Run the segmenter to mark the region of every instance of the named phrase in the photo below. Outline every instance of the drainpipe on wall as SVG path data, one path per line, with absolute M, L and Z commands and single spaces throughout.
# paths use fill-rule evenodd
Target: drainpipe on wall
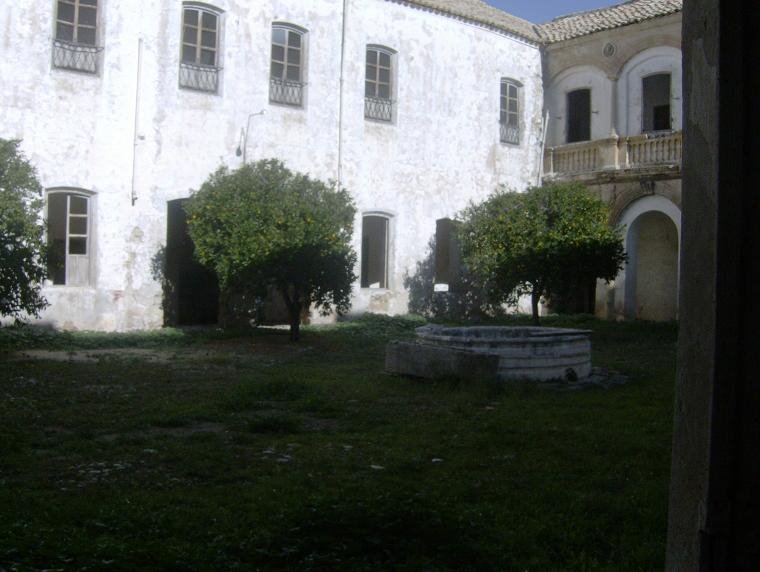
M 132 175 L 131 182 L 131 192 L 130 196 L 132 206 L 134 206 L 137 200 L 136 187 L 135 189 L 137 154 L 137 147 L 138 143 L 141 138 L 138 134 L 139 124 L 139 111 L 141 84 L 142 56 L 143 41 L 141 37 L 138 41 L 137 70 L 135 93 L 134 120 L 133 139 Z
M 342 184 L 342 166 L 343 144 L 343 126 L 344 104 L 344 69 L 346 42 L 346 34 L 347 16 L 348 0 L 343 0 L 342 19 L 341 46 L 339 86 L 339 112 L 338 135 L 338 147 L 337 182 L 339 189 Z

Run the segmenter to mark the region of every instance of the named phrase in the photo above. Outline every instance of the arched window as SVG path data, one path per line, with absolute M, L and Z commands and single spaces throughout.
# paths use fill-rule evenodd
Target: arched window
M 366 51 L 365 84 L 365 118 L 381 121 L 392 122 L 393 118 L 393 94 L 395 79 L 395 51 L 385 47 L 373 45 L 368 45 Z
M 218 92 L 219 74 L 219 54 L 220 48 L 219 41 L 221 13 L 209 6 L 187 3 L 183 5 L 181 55 L 179 81 L 181 87 L 214 93 Z
M 388 288 L 388 262 L 389 240 L 389 217 L 381 215 L 365 215 L 362 220 L 361 270 L 361 288 Z
M 91 220 L 92 216 L 91 197 L 83 192 L 62 190 L 48 191 L 47 200 L 47 239 L 49 250 L 48 264 L 49 278 L 56 285 L 84 286 L 90 284 L 90 266 L 92 245 L 91 234 Z
M 502 77 L 500 91 L 500 141 L 504 143 L 515 144 L 519 144 L 520 140 L 520 120 L 521 106 L 520 95 L 522 84 L 513 79 Z
M 305 30 L 291 24 L 275 23 L 272 27 L 271 60 L 270 71 L 270 102 L 298 107 L 302 107 L 304 102 L 305 70 L 306 59 L 305 54 Z

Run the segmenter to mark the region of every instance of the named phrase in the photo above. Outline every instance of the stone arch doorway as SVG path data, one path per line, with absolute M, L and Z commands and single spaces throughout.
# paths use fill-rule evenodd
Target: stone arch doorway
M 620 288 L 618 292 L 623 294 L 622 309 L 617 305 L 626 318 L 660 321 L 674 320 L 679 316 L 677 299 L 679 275 L 680 211 L 672 202 L 663 197 L 655 195 L 642 198 L 634 202 L 623 212 L 620 222 L 624 226 L 625 247 L 628 257 L 625 267 L 617 281 Z

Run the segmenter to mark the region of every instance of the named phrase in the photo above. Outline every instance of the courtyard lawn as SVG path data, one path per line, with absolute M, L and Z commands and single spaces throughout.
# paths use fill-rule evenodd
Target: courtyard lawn
M 612 323 L 580 318 L 550 319 L 544 323 L 593 329 L 594 364 L 628 375 L 627 385 L 571 391 L 541 390 L 530 384 L 433 382 L 390 377 L 382 373 L 385 342 L 410 337 L 421 320 L 370 317 L 329 327 L 304 329 L 302 343 L 291 345 L 285 331 L 259 331 L 243 336 L 215 331 L 173 330 L 141 334 L 55 334 L 39 330 L 0 329 L 0 569 L 346 570 L 650 570 L 663 568 L 675 366 L 676 327 L 672 324 Z

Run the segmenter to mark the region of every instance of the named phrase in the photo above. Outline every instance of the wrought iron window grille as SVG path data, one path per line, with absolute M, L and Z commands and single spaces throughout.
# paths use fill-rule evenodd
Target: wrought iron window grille
M 505 122 L 500 122 L 500 142 L 517 145 L 520 143 L 520 136 L 519 127 Z
M 365 118 L 385 122 L 391 122 L 393 118 L 393 101 L 389 99 L 365 96 Z
M 195 64 L 196 63 L 180 62 L 179 81 L 180 86 L 186 88 L 194 90 L 214 93 L 218 92 L 219 75 L 222 68 L 215 66 Z
M 103 51 L 102 47 L 86 44 L 81 44 L 57 39 L 53 41 L 53 66 L 57 68 L 78 71 L 93 74 L 98 74 L 99 54 Z
M 305 83 L 298 81 L 288 80 L 270 77 L 270 87 L 269 98 L 270 102 L 299 107 L 303 107 L 303 95 Z

